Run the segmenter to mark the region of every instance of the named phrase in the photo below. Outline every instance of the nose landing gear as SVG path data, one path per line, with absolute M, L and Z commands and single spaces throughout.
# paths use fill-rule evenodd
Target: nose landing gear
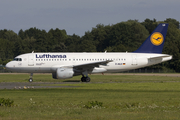
M 30 81 L 30 83 L 33 82 L 33 73 L 30 73 L 29 83 Z

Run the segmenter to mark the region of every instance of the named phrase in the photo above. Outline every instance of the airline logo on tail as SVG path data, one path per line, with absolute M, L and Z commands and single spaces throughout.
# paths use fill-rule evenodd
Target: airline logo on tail
M 150 38 L 152 44 L 158 46 L 162 44 L 164 40 L 164 38 L 162 34 L 158 32 L 156 32 L 152 34 Z

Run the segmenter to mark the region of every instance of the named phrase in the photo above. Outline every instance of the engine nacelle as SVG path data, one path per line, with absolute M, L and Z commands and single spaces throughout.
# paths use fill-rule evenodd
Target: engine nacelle
M 65 79 L 72 78 L 74 74 L 73 68 L 58 68 L 56 72 L 54 73 L 52 73 L 52 77 L 55 79 Z

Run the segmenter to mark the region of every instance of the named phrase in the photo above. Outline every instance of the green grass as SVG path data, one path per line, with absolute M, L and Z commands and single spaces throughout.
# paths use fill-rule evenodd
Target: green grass
M 115 75 L 91 75 L 92 82 L 88 83 L 84 83 L 78 82 L 81 76 L 66 80 L 53 80 L 49 74 L 41 75 L 43 74 L 34 74 L 34 81 L 37 82 L 43 81 L 50 82 L 63 82 L 58 84 L 51 84 L 49 85 L 70 86 L 79 86 L 75 88 L 64 88 L 44 89 L 6 90 L 7 89 L 0 90 L 0 98 L 9 98 L 14 101 L 15 107 L 0 107 L 0 119 L 40 119 L 61 119 L 65 120 L 68 119 L 85 120 L 83 119 L 92 120 L 115 120 L 113 119 L 122 120 L 180 120 L 180 78 L 176 77 L 151 76 Z M 14 81 L 23 82 L 27 82 L 29 76 L 25 74 L 9 74 L 7 75 L 0 75 L 0 82 L 16 82 Z M 85 107 L 88 103 L 88 102 L 96 101 L 102 103 L 102 106 L 97 106 L 90 109 Z M 75 81 L 75 84 L 70 82 L 68 81 Z
M 126 75 L 128 74 L 122 75 L 124 74 L 120 75 L 114 74 L 112 75 L 92 75 L 88 76 L 91 78 L 91 83 L 96 82 L 96 83 L 99 82 L 132 82 L 164 82 L 169 81 L 173 82 L 174 81 L 179 81 L 180 79 L 179 77 L 175 77 L 157 76 L 148 76 L 130 75 Z M 53 79 L 51 74 L 34 74 L 33 77 L 34 82 L 72 82 L 80 82 L 81 76 L 76 76 L 70 79 L 60 80 L 62 79 Z M 0 74 L 0 82 L 27 82 L 29 78 L 30 74 L 18 74 L 12 73 L 14 74 Z

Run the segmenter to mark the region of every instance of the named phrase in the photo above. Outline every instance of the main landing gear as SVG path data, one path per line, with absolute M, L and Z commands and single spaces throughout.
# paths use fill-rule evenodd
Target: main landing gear
M 86 76 L 88 77 L 84 77 L 84 75 L 81 79 L 82 82 L 90 82 L 90 77 Z
M 31 73 L 30 76 L 29 81 L 30 83 L 33 82 L 33 73 Z
M 82 77 L 81 80 L 82 82 L 90 82 L 91 79 L 90 79 L 90 77 L 88 77 L 88 73 L 87 70 L 85 72 L 82 73 Z M 86 75 L 84 76 L 84 75 Z M 86 77 L 85 77 L 86 76 Z

